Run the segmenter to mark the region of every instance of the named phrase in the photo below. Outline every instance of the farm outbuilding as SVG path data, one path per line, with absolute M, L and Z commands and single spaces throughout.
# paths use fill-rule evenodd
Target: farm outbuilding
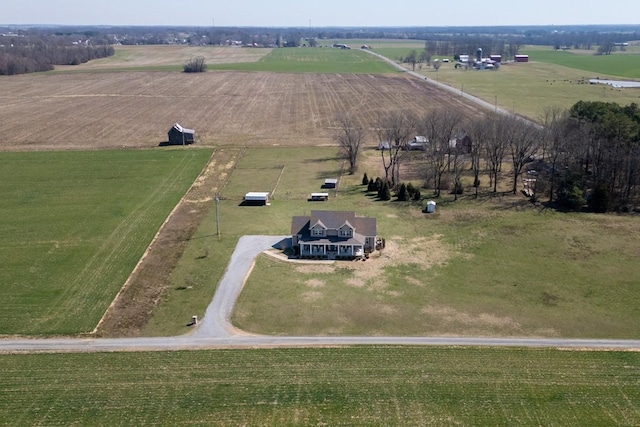
M 324 185 L 323 184 L 322 188 L 336 188 L 338 180 L 338 179 L 331 178 L 327 178 L 326 180 L 325 178 Z
M 248 205 L 269 205 L 269 192 L 247 192 L 244 197 L 244 203 Z
M 529 60 L 529 56 L 527 55 L 515 55 L 515 62 L 523 62 L 521 63 L 528 62 Z
M 192 129 L 188 129 L 181 126 L 179 123 L 175 123 L 168 133 L 168 140 L 170 145 L 184 145 L 191 144 L 195 143 L 195 131 Z
M 329 193 L 324 192 L 320 192 L 318 193 L 311 193 L 310 201 L 327 201 L 329 197 Z
M 429 213 L 434 213 L 436 209 L 436 202 L 432 200 L 431 200 L 427 202 L 426 212 Z

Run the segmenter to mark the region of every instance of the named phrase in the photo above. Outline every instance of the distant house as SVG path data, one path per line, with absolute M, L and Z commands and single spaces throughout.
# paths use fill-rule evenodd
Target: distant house
M 407 142 L 404 147 L 406 150 L 413 151 L 425 151 L 427 147 L 428 143 L 428 138 L 424 136 L 415 136 L 413 140 Z
M 363 257 L 367 254 L 376 250 L 377 238 L 377 225 L 376 218 L 370 218 L 356 215 L 354 211 L 311 211 L 311 216 L 293 216 L 291 225 L 292 245 L 297 254 L 302 258 L 345 259 L 351 259 L 359 257 Z
M 170 145 L 184 145 L 191 144 L 195 143 L 195 130 L 183 128 L 180 124 L 175 123 L 168 133 L 168 140 Z

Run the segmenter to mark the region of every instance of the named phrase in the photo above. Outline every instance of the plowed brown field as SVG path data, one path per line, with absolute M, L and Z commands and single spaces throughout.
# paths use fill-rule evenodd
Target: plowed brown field
M 479 114 L 479 107 L 417 79 L 402 75 L 289 74 L 249 72 L 212 72 L 193 74 L 170 72 L 103 72 L 95 73 L 44 74 L 0 77 L 0 150 L 87 149 L 125 147 L 153 147 L 167 140 L 167 131 L 176 122 L 196 130 L 197 143 L 211 145 L 312 145 L 332 143 L 332 122 L 337 112 L 352 111 L 364 126 L 373 126 L 378 114 L 383 111 L 406 109 L 421 113 L 433 108 L 454 107 L 467 116 Z

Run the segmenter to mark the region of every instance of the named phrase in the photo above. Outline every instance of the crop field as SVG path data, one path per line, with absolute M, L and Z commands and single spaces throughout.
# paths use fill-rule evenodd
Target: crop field
M 0 334 L 72 334 L 89 332 L 94 328 L 124 283 L 162 223 L 205 165 L 212 151 L 206 149 L 176 150 L 0 153 L 0 194 L 4 195 L 0 209 L 0 257 L 2 264 L 0 271 Z
M 7 425 L 260 425 L 489 425 L 495 426 L 636 425 L 640 424 L 640 352 L 584 352 L 538 349 L 463 349 L 416 347 L 354 347 L 334 348 L 132 353 L 1 355 L 3 368 L 0 374 L 0 424 Z
M 367 128 L 375 122 L 379 113 L 390 110 L 405 109 L 421 113 L 433 108 L 458 108 L 466 117 L 478 114 L 478 107 L 427 84 L 400 74 L 330 74 L 239 72 L 214 72 L 190 74 L 161 72 L 122 72 L 112 73 L 46 74 L 15 76 L 0 76 L 2 108 L 0 114 L 1 150 L 86 149 L 126 147 L 151 148 L 167 140 L 167 132 L 175 122 L 196 130 L 197 144 L 248 146 L 264 145 L 315 146 L 321 144 L 333 144 L 334 118 L 337 113 L 349 111 Z
M 167 45 L 148 45 L 144 46 L 115 46 L 115 56 L 90 61 L 86 63 L 74 66 L 56 66 L 55 71 L 88 71 L 92 71 L 155 70 L 166 70 L 182 71 L 182 66 L 191 59 L 198 56 L 205 57 L 205 63 L 209 65 L 227 63 L 248 63 L 258 61 L 270 53 L 271 49 L 247 49 L 235 47 L 188 46 Z

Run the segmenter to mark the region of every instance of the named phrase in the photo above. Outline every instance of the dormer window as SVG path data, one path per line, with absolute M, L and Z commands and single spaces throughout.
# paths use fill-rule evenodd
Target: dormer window
M 313 228 L 311 231 L 311 235 L 314 236 L 324 236 L 324 229 L 320 228 Z
M 342 228 L 340 231 L 340 236 L 343 237 L 350 237 L 352 234 L 352 230 L 349 228 Z

